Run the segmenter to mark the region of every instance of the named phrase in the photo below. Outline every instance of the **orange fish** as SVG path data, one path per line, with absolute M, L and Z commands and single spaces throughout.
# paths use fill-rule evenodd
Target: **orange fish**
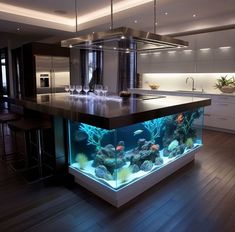
M 159 145 L 158 144 L 154 144 L 149 148 L 154 151 L 159 150 Z
M 183 117 L 184 118 L 182 113 L 180 113 L 177 118 L 176 121 L 177 123 L 181 123 L 183 121 Z
M 118 145 L 116 148 L 117 151 L 123 151 L 124 150 L 124 146 Z

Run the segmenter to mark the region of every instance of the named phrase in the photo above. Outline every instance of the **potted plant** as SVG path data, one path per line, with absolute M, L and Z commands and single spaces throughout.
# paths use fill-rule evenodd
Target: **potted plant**
M 217 83 L 215 84 L 215 88 L 218 88 L 221 92 L 226 93 L 233 93 L 235 90 L 235 81 L 234 77 L 230 78 L 227 78 L 227 74 L 226 76 L 221 76 L 218 80 L 217 78 Z

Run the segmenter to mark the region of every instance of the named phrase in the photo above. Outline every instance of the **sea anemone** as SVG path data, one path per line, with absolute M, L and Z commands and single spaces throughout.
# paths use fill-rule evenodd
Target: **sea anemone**
M 86 166 L 88 162 L 88 160 L 87 156 L 83 153 L 78 153 L 76 157 L 76 161 L 79 165 L 80 169 L 84 169 Z
M 127 181 L 131 173 L 131 169 L 128 167 L 123 167 L 125 168 L 121 168 L 118 172 L 118 179 L 119 179 L 121 183 L 123 183 Z

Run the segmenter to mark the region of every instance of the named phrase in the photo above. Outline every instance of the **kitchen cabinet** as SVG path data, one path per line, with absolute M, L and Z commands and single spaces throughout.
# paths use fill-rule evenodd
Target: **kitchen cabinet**
M 146 89 L 131 89 L 132 94 L 133 93 L 146 94 L 161 94 L 179 96 L 202 97 L 211 98 L 212 101 L 210 106 L 205 107 L 204 110 L 204 126 L 209 129 L 217 130 L 221 130 L 233 133 L 235 133 L 235 95 L 232 96 L 224 94 L 214 94 L 192 93 L 188 93 L 176 91 L 158 91 L 160 90 L 155 91 Z

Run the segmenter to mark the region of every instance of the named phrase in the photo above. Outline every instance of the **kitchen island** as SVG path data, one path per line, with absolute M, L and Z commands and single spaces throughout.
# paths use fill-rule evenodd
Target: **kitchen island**
M 63 146 L 68 154 L 69 165 L 68 170 L 75 177 L 75 181 L 117 207 L 121 206 L 158 182 L 193 160 L 196 152 L 202 145 L 202 139 L 203 107 L 210 105 L 210 99 L 193 97 L 159 96 L 135 96 L 125 99 L 117 97 L 108 97 L 70 96 L 66 94 L 53 94 L 49 95 L 39 95 L 33 99 L 19 99 L 7 98 L 7 101 L 29 109 L 52 115 L 54 119 L 55 141 L 56 150 L 61 153 L 65 137 L 69 144 Z M 61 123 L 66 119 L 67 129 L 63 131 L 57 128 L 62 128 Z

